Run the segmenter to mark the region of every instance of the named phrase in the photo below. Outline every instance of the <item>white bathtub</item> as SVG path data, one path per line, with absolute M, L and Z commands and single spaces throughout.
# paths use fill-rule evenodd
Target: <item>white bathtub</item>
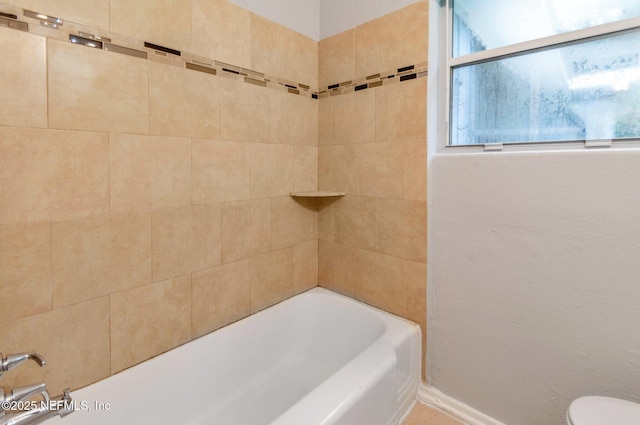
M 298 425 L 396 425 L 415 400 L 420 374 L 420 331 L 418 326 L 321 288 L 316 288 L 81 390 L 73 391 L 71 396 L 78 404 L 77 411 L 63 419 L 55 418 L 45 423 L 67 425 Z M 109 410 L 96 410 L 96 403 L 109 403 Z

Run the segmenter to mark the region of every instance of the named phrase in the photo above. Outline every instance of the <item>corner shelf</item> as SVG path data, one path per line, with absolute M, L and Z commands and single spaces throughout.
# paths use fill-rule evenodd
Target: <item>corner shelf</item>
M 336 197 L 340 197 L 345 196 L 344 192 L 320 191 L 310 191 L 308 192 L 294 192 L 290 193 L 290 197 L 313 198 L 319 198 Z

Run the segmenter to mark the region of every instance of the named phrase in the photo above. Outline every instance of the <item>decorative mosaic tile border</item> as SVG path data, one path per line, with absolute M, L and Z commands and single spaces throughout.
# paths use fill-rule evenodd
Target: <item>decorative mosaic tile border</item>
M 310 85 L 285 79 L 182 51 L 146 41 L 142 42 L 128 37 L 89 27 L 57 17 L 0 3 L 0 26 L 22 31 L 52 39 L 69 42 L 91 48 L 123 54 L 142 59 L 155 61 L 196 71 L 240 81 L 301 96 L 317 99 L 319 95 Z
M 425 62 L 419 64 L 407 66 L 390 71 L 374 74 L 351 81 L 342 82 L 323 87 L 319 93 L 319 97 L 323 98 L 379 87 L 385 85 L 389 85 L 420 78 L 426 78 L 428 74 L 428 64 Z
M 56 17 L 0 3 L 0 26 L 22 31 L 47 38 L 65 41 L 91 48 L 127 55 L 141 59 L 145 59 L 239 81 L 300 96 L 316 99 L 339 95 L 414 79 L 427 77 L 427 63 L 422 63 L 364 77 L 351 81 L 330 85 L 318 92 L 309 85 L 265 74 L 260 72 L 207 58 L 146 41 L 142 42 L 128 37 L 89 27 Z

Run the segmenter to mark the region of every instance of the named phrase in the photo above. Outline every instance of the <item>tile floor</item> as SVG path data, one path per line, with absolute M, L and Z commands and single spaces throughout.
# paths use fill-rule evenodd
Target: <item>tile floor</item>
M 445 413 L 418 402 L 401 425 L 462 425 L 462 423 L 454 419 Z

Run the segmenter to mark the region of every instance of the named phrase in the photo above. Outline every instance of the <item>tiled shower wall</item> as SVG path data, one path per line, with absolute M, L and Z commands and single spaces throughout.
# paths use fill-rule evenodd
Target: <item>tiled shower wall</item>
M 318 208 L 314 201 L 294 201 L 288 192 L 317 189 L 318 100 L 178 67 L 151 53 L 148 60 L 90 48 L 0 27 L 0 348 L 4 354 L 35 349 L 49 361 L 45 369 L 29 363 L 3 376 L 3 385 L 18 386 L 44 381 L 55 394 L 65 387 L 80 388 L 317 285 L 318 267 Z M 169 2 L 150 0 L 11 0 L 13 4 L 140 40 L 160 44 L 316 87 L 318 62 L 317 42 L 221 0 L 177 0 Z
M 426 65 L 428 45 L 428 2 L 422 1 L 403 9 L 319 42 L 320 87 L 349 86 L 349 81 L 370 81 L 367 88 L 360 84 L 343 94 L 340 87 L 321 94 L 319 140 L 319 189 L 347 192 L 346 196 L 338 200 L 323 201 L 320 206 L 319 227 L 320 248 L 319 275 L 320 285 L 420 323 L 424 337 L 426 333 L 426 260 L 427 256 L 426 153 L 426 73 L 415 72 Z
M 36 348 L 50 361 L 44 370 L 30 364 L 4 376 L 3 385 L 13 386 L 46 380 L 51 391 L 87 385 L 318 284 L 318 257 L 322 285 L 421 323 L 424 333 L 426 280 L 425 78 L 411 79 L 411 72 L 368 88 L 315 100 L 173 66 L 152 55 L 148 61 L 0 28 L 0 228 L 0 348 L 6 353 Z M 8 0 L 11 4 L 58 16 L 136 39 L 152 42 L 316 87 L 351 81 L 426 62 L 427 5 L 425 1 L 318 43 L 222 0 L 177 0 L 170 2 L 111 0 Z M 344 190 L 349 194 L 339 201 L 295 201 L 287 196 L 290 191 L 316 190 L 319 178 L 321 189 Z

